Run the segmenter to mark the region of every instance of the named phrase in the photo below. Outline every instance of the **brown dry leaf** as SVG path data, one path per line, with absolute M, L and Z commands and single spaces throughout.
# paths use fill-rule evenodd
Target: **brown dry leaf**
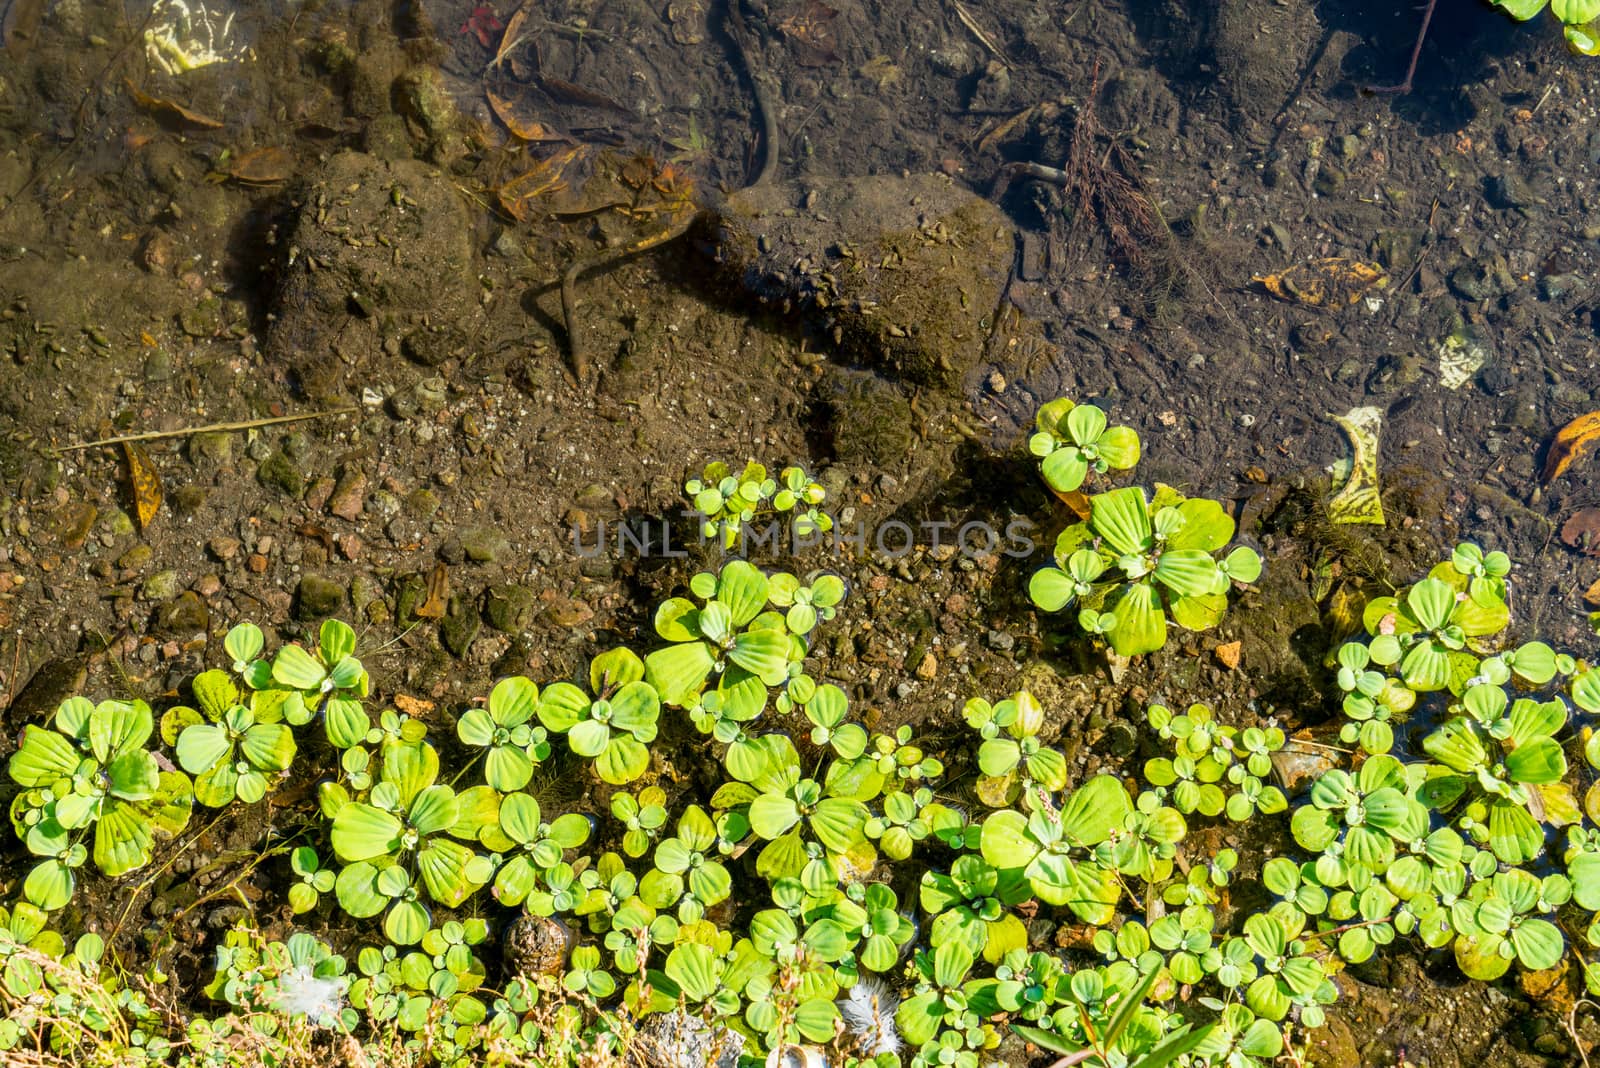
M 538 81 L 539 86 L 557 102 L 583 107 L 589 107 L 613 111 L 624 114 L 631 114 L 630 109 L 609 96 L 563 80 L 545 77 L 541 77 Z
M 1275 274 L 1251 276 L 1253 280 L 1278 299 L 1333 311 L 1353 304 L 1369 290 L 1386 286 L 1389 280 L 1379 266 L 1343 257 L 1328 257 L 1305 264 L 1295 265 Z
M 440 619 L 445 615 L 448 601 L 449 587 L 448 572 L 446 566 L 441 563 L 435 565 L 429 575 L 427 582 L 427 596 L 423 603 L 414 609 L 414 615 L 419 618 Z
M 1558 432 L 1549 447 L 1540 480 L 1547 483 L 1559 476 L 1574 462 L 1587 456 L 1600 442 L 1600 411 L 1594 411 L 1573 419 Z
M 125 84 L 136 105 L 157 117 L 176 124 L 201 129 L 219 129 L 224 125 L 221 121 L 191 110 L 167 99 L 153 97 L 144 93 L 135 86 L 131 79 L 125 79 Z
M 245 153 L 234 160 L 227 170 L 228 177 L 248 185 L 264 185 L 284 181 L 292 175 L 294 170 L 294 158 L 291 152 L 281 146 L 266 146 Z
M 1063 492 L 1051 490 L 1081 521 L 1087 522 L 1091 518 L 1092 510 L 1088 497 L 1079 490 Z
M 533 142 L 567 141 L 564 135 L 540 122 L 528 114 L 529 109 L 524 102 L 514 101 L 498 94 L 494 90 L 486 88 L 485 93 L 492 110 L 513 135 L 524 141 Z
M 1584 601 L 1592 608 L 1600 608 L 1600 579 L 1596 579 L 1583 594 Z
M 517 221 L 526 220 L 528 203 L 537 197 L 567 188 L 564 174 L 567 167 L 584 152 L 584 145 L 575 145 L 535 162 L 528 171 L 504 184 L 495 192 L 501 207 Z
M 1264 484 L 1268 482 L 1269 478 L 1267 474 L 1263 468 L 1259 466 L 1249 466 L 1243 472 L 1243 476 L 1247 481 L 1258 484 Z
M 123 446 L 129 474 L 129 481 L 133 497 L 135 518 L 141 531 L 147 528 L 155 516 L 163 501 L 162 487 L 158 473 L 147 453 L 136 443 L 124 441 Z
M 1242 650 L 1242 641 L 1237 640 L 1232 642 L 1220 644 L 1215 648 L 1214 653 L 1219 663 L 1229 670 L 1235 669 L 1240 665 Z
M 832 22 L 840 13 L 819 0 L 804 0 L 799 11 L 779 20 L 776 24 L 778 30 L 785 35 L 793 46 L 796 60 L 801 66 L 820 67 L 837 61 L 835 33 Z
M 508 20 L 495 55 L 489 65 L 489 70 L 498 67 L 522 40 L 521 29 L 529 14 L 529 8 L 525 6 L 518 9 Z
M 1561 541 L 1570 548 L 1589 556 L 1600 557 L 1600 508 L 1582 508 L 1573 513 L 1562 526 L 1560 533 Z

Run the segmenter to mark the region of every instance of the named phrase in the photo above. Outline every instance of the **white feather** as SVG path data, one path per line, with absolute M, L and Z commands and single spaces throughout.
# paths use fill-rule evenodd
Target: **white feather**
M 879 980 L 869 977 L 862 977 L 852 986 L 838 1006 L 844 1023 L 859 1045 L 870 1057 L 882 1053 L 898 1053 L 901 1045 L 894 1018 L 899 1005 L 899 995 Z
M 279 976 L 277 993 L 272 1002 L 273 1008 L 290 1017 L 303 1016 L 317 1026 L 337 1019 L 343 1007 L 347 978 L 342 976 L 322 978 L 314 975 L 311 966 L 302 964 L 290 969 Z

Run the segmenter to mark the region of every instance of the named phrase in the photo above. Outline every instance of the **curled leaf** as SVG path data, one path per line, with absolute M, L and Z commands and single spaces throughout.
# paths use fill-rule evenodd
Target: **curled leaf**
M 1565 472 L 1572 463 L 1585 457 L 1600 443 L 1600 410 L 1576 417 L 1559 430 L 1549 447 L 1541 474 L 1541 481 L 1548 483 Z

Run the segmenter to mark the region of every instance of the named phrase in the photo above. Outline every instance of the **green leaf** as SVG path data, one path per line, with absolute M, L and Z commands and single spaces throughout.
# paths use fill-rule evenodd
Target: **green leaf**
M 81 754 L 68 738 L 57 732 L 35 725 L 28 725 L 23 731 L 21 746 L 10 758 L 8 769 L 11 779 L 26 787 L 44 786 L 63 778 L 70 778 L 77 770 Z
M 1076 582 L 1064 571 L 1055 567 L 1046 567 L 1032 574 L 1029 581 L 1029 597 L 1034 605 L 1046 612 L 1057 612 L 1073 601 L 1076 596 Z
M 296 745 L 292 730 L 284 724 L 257 724 L 246 730 L 241 743 L 241 751 L 245 758 L 253 767 L 265 771 L 283 771 L 290 767 L 296 751 Z
M 475 881 L 470 874 L 475 855 L 470 849 L 460 843 L 447 839 L 435 838 L 417 855 L 418 872 L 432 899 L 452 908 L 458 907 L 482 884 Z
M 549 731 L 556 733 L 568 732 L 581 722 L 585 722 L 592 704 L 588 695 L 578 687 L 570 683 L 560 682 L 546 687 L 537 704 L 537 714 L 540 721 Z M 592 752 L 579 755 L 592 756 L 600 752 L 598 747 Z M 604 741 L 603 737 L 599 743 L 603 747 Z
M 1141 554 L 1149 549 L 1152 533 L 1148 505 L 1143 490 L 1137 487 L 1126 487 L 1090 497 L 1092 524 L 1096 532 L 1120 555 Z
M 1600 19 L 1600 0 L 1550 0 L 1550 10 L 1563 24 L 1580 26 Z
M 23 893 L 26 899 L 44 911 L 53 911 L 63 907 L 70 901 L 75 888 L 75 877 L 72 869 L 54 859 L 47 859 L 37 865 L 30 871 L 23 884 Z
M 573 752 L 580 756 L 591 759 L 600 755 L 605 749 L 611 735 L 610 727 L 606 724 L 592 719 L 585 719 L 573 725 L 568 732 L 568 743 Z
M 629 735 L 621 734 L 611 737 L 608 744 L 596 760 L 596 770 L 602 780 L 613 785 L 623 785 L 642 777 L 649 768 L 650 755 L 647 747 Z
M 1057 492 L 1069 493 L 1078 489 L 1083 484 L 1088 472 L 1088 463 L 1080 450 L 1072 447 L 1058 449 L 1045 456 L 1041 463 L 1041 472 L 1047 483 Z
M 645 659 L 646 677 L 665 703 L 678 707 L 694 705 L 716 663 L 716 658 L 711 646 L 706 642 L 691 641 L 665 647 L 649 654 Z
M 335 817 L 330 834 L 330 840 L 335 853 L 346 862 L 366 861 L 392 853 L 399 848 L 403 826 L 400 820 L 391 814 L 364 803 L 357 802 L 344 806 Z
M 1174 549 L 1161 553 L 1154 572 L 1156 579 L 1180 595 L 1194 597 L 1216 592 L 1217 566 L 1209 553 L 1199 550 L 1184 550 Z
M 1514 781 L 1527 784 L 1541 785 L 1559 782 L 1565 774 L 1566 764 L 1562 748 L 1552 737 L 1539 737 L 1512 750 L 1505 758 L 1506 771 Z
M 752 830 L 759 836 L 767 840 L 775 839 L 784 834 L 800 820 L 799 810 L 792 798 L 775 794 L 762 794 L 751 802 L 748 814 Z
M 148 817 L 126 801 L 110 800 L 105 805 L 95 831 L 94 857 L 97 867 L 108 876 L 115 877 L 136 869 L 149 862 L 153 845 L 153 835 Z
M 1560 962 L 1565 950 L 1564 940 L 1559 928 L 1544 919 L 1525 919 L 1511 930 L 1510 939 L 1523 966 L 1531 970 L 1540 971 L 1555 968 Z
M 643 681 L 634 680 L 623 685 L 610 700 L 611 722 L 615 728 L 630 733 L 640 742 L 648 743 L 656 738 L 659 713 L 659 698 L 654 688 Z
M 665 974 L 679 987 L 685 998 L 691 1002 L 704 1002 L 715 994 L 719 986 L 721 969 L 715 953 L 708 945 L 690 942 L 675 947 L 669 955 L 664 967 Z
M 827 848 L 838 853 L 848 852 L 865 839 L 864 828 L 871 815 L 865 804 L 855 799 L 843 797 L 828 797 L 819 802 L 809 817 L 809 824 L 814 835 Z
M 371 722 L 360 701 L 353 698 L 332 696 L 325 703 L 325 727 L 328 740 L 335 748 L 346 749 L 362 743 L 371 727 Z
M 274 660 L 272 672 L 274 680 L 281 684 L 296 689 L 310 691 L 319 689 L 327 674 L 321 663 L 299 645 L 290 644 L 280 648 Z
M 1155 651 L 1164 645 L 1166 637 L 1166 621 L 1153 588 L 1148 581 L 1141 580 L 1123 587 L 1116 601 L 1110 607 L 1115 623 L 1105 635 L 1118 655 L 1129 657 Z
M 752 620 L 766 607 L 769 591 L 768 580 L 759 569 L 745 561 L 735 559 L 724 566 L 718 576 L 716 594 L 716 601 L 728 607 L 733 627 L 742 628 Z
M 522 748 L 512 745 L 491 747 L 486 757 L 484 776 L 487 784 L 500 792 L 509 793 L 520 790 L 531 780 L 534 764 Z
M 1132 808 L 1127 792 L 1120 781 L 1112 776 L 1103 774 L 1096 776 L 1069 796 L 1060 813 L 1062 837 L 1076 845 L 1093 846 L 1105 841 L 1113 831 L 1121 828 Z

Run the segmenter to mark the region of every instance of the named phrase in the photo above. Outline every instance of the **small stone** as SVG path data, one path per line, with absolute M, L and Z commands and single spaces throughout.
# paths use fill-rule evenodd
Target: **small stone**
M 199 596 L 206 598 L 214 596 L 222 589 L 221 578 L 215 574 L 206 574 L 195 584 L 194 589 Z
M 251 553 L 247 560 L 247 567 L 252 573 L 259 574 L 263 573 L 267 570 L 268 564 L 268 560 L 266 556 L 260 553 Z
M 550 603 L 546 609 L 545 614 L 549 621 L 560 628 L 573 629 L 592 619 L 594 614 L 592 609 L 583 601 L 576 598 L 557 596 Z
M 1006 391 L 1008 387 L 1008 383 L 1004 375 L 998 370 L 994 370 L 989 375 L 987 379 L 988 388 L 997 395 L 1003 395 Z
M 240 539 L 224 535 L 219 535 L 210 539 L 208 543 L 208 549 L 219 560 L 224 562 L 233 559 L 237 554 L 241 546 Z
M 174 570 L 165 570 L 147 577 L 141 588 L 141 597 L 145 600 L 155 602 L 166 602 L 176 597 L 180 589 L 180 582 L 178 572 Z
M 334 538 L 335 544 L 340 554 L 345 560 L 353 561 L 358 559 L 363 548 L 362 538 L 354 534 L 345 534 Z
M 207 487 L 194 484 L 184 484 L 171 491 L 168 499 L 175 513 L 182 515 L 193 515 L 205 504 L 209 491 Z
M 162 605 L 158 611 L 155 624 L 158 632 L 170 635 L 184 635 L 206 630 L 209 623 L 209 611 L 199 595 L 193 591 L 184 591 L 174 599 Z
M 263 485 L 278 489 L 285 494 L 292 497 L 299 497 L 304 484 L 304 476 L 301 470 L 285 452 L 279 450 L 273 452 L 260 466 L 257 471 L 257 478 Z
M 93 528 L 98 515 L 98 509 L 93 505 L 86 502 L 79 502 L 64 506 L 56 516 L 56 535 L 61 545 L 68 549 L 77 549 L 83 545 Z
M 435 514 L 440 506 L 439 497 L 429 489 L 425 488 L 420 488 L 406 495 L 403 505 L 407 512 L 414 516 L 421 518 L 428 518 Z
M 1241 658 L 1242 642 L 1237 640 L 1236 641 L 1220 644 L 1215 648 L 1214 653 L 1219 663 L 1229 670 L 1234 670 L 1239 666 Z
M 132 547 L 118 557 L 115 565 L 122 570 L 139 570 L 149 563 L 153 555 L 153 550 L 149 545 L 141 543 Z
M 364 507 L 364 501 L 368 484 L 364 473 L 358 470 L 345 472 L 340 479 L 337 487 L 328 503 L 330 513 L 340 518 L 353 522 L 360 518 Z
M 459 593 L 451 596 L 448 610 L 440 625 L 440 642 L 454 657 L 461 658 L 465 656 L 481 629 L 482 622 L 478 612 L 473 609 L 466 597 Z
M 345 589 L 340 583 L 316 574 L 305 574 L 298 583 L 296 617 L 305 620 L 313 620 L 335 615 L 345 606 Z
M 189 440 L 187 446 L 187 454 L 191 463 L 197 466 L 225 466 L 231 462 L 233 435 L 218 431 L 195 434 Z
M 477 563 L 492 563 L 509 550 L 509 543 L 503 534 L 491 527 L 476 527 L 463 530 L 460 534 L 460 545 L 467 559 Z
M 320 511 L 328 501 L 334 491 L 335 484 L 332 478 L 324 476 L 315 479 L 306 491 L 304 499 L 306 506 L 313 512 Z
M 485 613 L 491 627 L 504 633 L 517 633 L 527 629 L 534 621 L 535 594 L 530 588 L 514 585 L 502 585 L 489 588 L 486 595 Z
M 936 656 L 931 652 L 927 652 L 915 670 L 915 674 L 919 679 L 930 680 L 936 677 L 939 665 Z
M 985 639 L 986 644 L 991 648 L 1001 652 L 1009 652 L 1014 648 L 1015 638 L 1009 633 L 1004 631 L 991 629 L 987 633 Z

